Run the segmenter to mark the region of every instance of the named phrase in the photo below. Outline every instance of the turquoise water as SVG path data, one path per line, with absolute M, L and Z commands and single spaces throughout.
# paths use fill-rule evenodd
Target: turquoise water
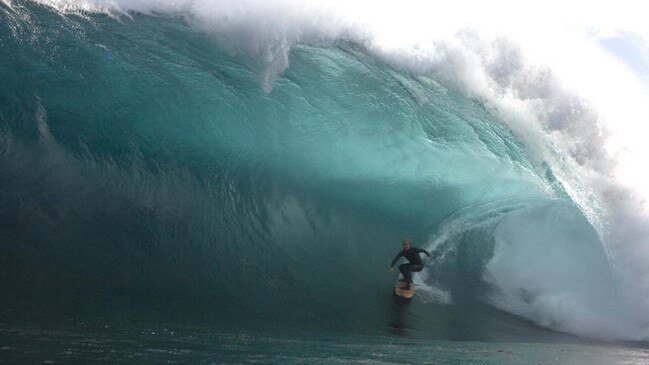
M 96 325 L 81 322 L 59 326 L 54 329 L 23 326 L 0 326 L 0 338 L 4 344 L 0 347 L 3 362 L 12 363 L 172 363 L 222 364 L 237 363 L 327 364 L 338 363 L 404 364 L 409 363 L 435 364 L 646 364 L 649 359 L 649 350 L 634 347 L 567 343 L 494 343 L 413 339 L 400 336 L 376 335 L 360 335 L 324 332 L 277 333 L 256 330 L 236 331 L 225 331 L 212 327 L 188 326 L 115 326 L 107 322 Z
M 519 363 L 529 357 L 540 363 L 643 363 L 645 350 L 552 344 L 577 341 L 569 332 L 592 338 L 611 338 L 598 316 L 615 311 L 616 282 L 598 234 L 547 166 L 479 101 L 430 76 L 416 76 L 388 65 L 346 39 L 319 45 L 297 44 L 288 55 L 289 67 L 274 80 L 270 91 L 260 85 L 264 68 L 254 57 L 228 49 L 181 17 L 135 14 L 117 19 L 100 13 L 65 14 L 29 1 L 0 2 L 0 316 L 3 358 L 10 362 L 82 362 L 100 360 L 107 362 L 344 362 Z M 396 302 L 391 293 L 396 277 L 385 270 L 405 236 L 421 247 L 440 250 L 440 259 L 425 262 L 425 271 L 417 277 L 418 294 L 411 303 Z M 130 318 L 147 325 L 96 324 L 105 318 Z

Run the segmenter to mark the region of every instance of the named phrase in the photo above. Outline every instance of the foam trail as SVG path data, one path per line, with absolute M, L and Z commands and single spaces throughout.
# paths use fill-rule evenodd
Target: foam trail
M 453 302 L 451 293 L 442 289 L 437 286 L 428 284 L 427 282 L 430 276 L 427 270 L 425 269 L 416 275 L 413 281 L 417 290 L 416 292 L 417 298 L 425 303 L 435 303 L 445 305 L 452 305 Z

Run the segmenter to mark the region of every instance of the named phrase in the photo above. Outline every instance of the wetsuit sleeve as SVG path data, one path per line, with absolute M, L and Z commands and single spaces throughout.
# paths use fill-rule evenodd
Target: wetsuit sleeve
M 419 253 L 423 253 L 427 255 L 429 257 L 431 257 L 431 254 L 426 250 L 419 248 L 417 249 Z
M 400 251 L 394 258 L 391 263 L 390 266 L 391 267 L 393 267 L 398 260 L 403 256 L 404 252 L 402 251 Z

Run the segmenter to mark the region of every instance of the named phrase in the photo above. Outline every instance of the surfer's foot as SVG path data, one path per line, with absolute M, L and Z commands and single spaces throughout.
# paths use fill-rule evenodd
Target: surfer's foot
M 404 290 L 410 290 L 410 284 L 407 284 L 400 289 Z

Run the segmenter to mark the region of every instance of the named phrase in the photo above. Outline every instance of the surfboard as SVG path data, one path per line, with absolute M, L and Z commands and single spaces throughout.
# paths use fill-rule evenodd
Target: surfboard
M 413 284 L 410 285 L 410 290 L 405 290 L 401 288 L 407 284 L 403 281 L 399 281 L 395 286 L 394 291 L 395 295 L 405 298 L 409 299 L 413 297 L 415 293 L 415 285 Z

